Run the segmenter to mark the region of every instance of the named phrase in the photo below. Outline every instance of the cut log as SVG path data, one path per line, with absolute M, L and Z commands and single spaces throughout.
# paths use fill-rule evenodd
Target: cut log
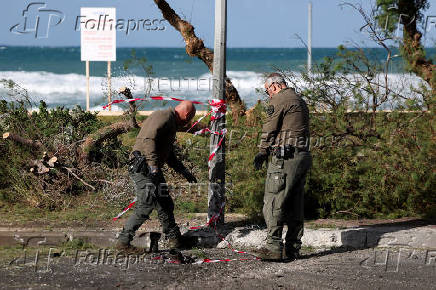
M 55 167 L 56 163 L 58 159 L 56 156 L 54 156 L 50 158 L 47 163 L 49 166 L 50 167 Z
M 44 165 L 42 161 L 38 160 L 33 160 L 30 165 L 31 167 L 29 171 L 33 173 L 40 174 L 40 175 L 43 174 L 47 173 L 51 170 L 46 166 Z
M 10 140 L 14 142 L 19 144 L 28 146 L 33 148 L 36 150 L 40 150 L 42 147 L 43 149 L 43 144 L 39 141 L 37 141 L 25 138 L 18 135 L 14 133 L 10 132 L 7 132 L 3 134 L 3 139 Z

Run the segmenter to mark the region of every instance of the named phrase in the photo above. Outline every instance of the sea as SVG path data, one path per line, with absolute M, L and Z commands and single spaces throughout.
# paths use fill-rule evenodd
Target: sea
M 111 63 L 111 81 L 112 99 L 119 99 L 116 90 L 122 87 L 130 87 L 135 97 L 154 96 L 167 96 L 199 101 L 206 101 L 212 98 L 212 77 L 204 63 L 198 59 L 187 55 L 184 48 L 117 48 L 117 61 Z M 0 79 L 11 80 L 18 84 L 18 88 L 29 96 L 36 108 L 40 100 L 44 100 L 50 107 L 62 106 L 66 108 L 72 108 L 78 105 L 84 108 L 86 104 L 86 87 L 85 62 L 81 61 L 80 47 L 28 47 L 0 46 Z M 265 74 L 277 70 L 290 71 L 297 74 L 306 69 L 307 59 L 307 51 L 303 48 L 228 48 L 226 68 L 228 76 L 232 81 L 244 102 L 250 107 L 264 98 L 262 86 Z M 100 111 L 107 102 L 108 89 L 107 62 L 90 62 L 90 110 Z M 401 57 L 395 57 L 390 66 L 389 78 L 401 82 L 406 77 L 416 83 L 418 79 L 404 71 L 404 64 Z M 314 48 L 312 52 L 313 63 L 320 63 L 324 57 L 335 57 L 337 48 Z M 173 105 L 173 102 L 155 101 L 144 101 L 141 110 L 152 110 Z M 377 48 L 365 48 L 366 52 L 374 59 L 381 62 L 387 57 L 385 50 Z M 13 94 L 18 91 L 0 84 L 0 99 L 14 98 Z M 132 59 L 132 52 L 137 61 L 130 64 L 126 71 L 125 62 Z M 121 110 L 125 108 L 124 104 L 113 105 L 112 110 Z M 429 52 L 436 55 L 435 48 Z

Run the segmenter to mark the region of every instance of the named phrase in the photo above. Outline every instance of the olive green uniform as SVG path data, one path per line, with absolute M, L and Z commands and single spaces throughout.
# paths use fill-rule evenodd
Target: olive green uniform
M 169 194 L 167 187 L 160 184 L 167 184 L 160 169 L 157 176 L 154 181 L 147 173 L 147 166 L 143 166 L 144 170 L 140 172 L 128 172 L 135 185 L 135 191 L 137 198 L 134 209 L 134 213 L 129 217 L 118 238 L 120 242 L 127 244 L 132 240 L 137 229 L 148 219 L 153 209 L 157 209 L 159 221 L 167 238 L 178 238 L 180 235 L 180 231 L 175 221 L 174 214 L 174 204 L 172 199 Z M 174 154 L 173 145 L 176 136 L 177 126 L 175 111 L 171 108 L 166 110 L 153 112 L 144 122 L 136 140 L 133 151 L 140 151 L 146 158 L 148 166 L 157 166 L 159 170 L 165 162 L 173 168 L 184 166 L 177 159 Z
M 288 230 L 285 240 L 285 247 L 287 252 L 298 252 L 301 247 L 301 240 L 303 233 L 304 209 L 304 186 L 307 172 L 311 166 L 312 158 L 309 149 L 309 112 L 306 104 L 302 98 L 296 94 L 292 88 L 285 88 L 271 98 L 267 111 L 268 118 L 263 126 L 260 147 L 260 152 L 271 152 L 277 147 L 282 147 L 286 145 L 292 145 L 293 155 L 285 158 L 273 156 L 268 165 L 265 188 L 263 213 L 268 228 L 267 241 L 267 248 L 273 251 L 281 251 L 283 246 L 282 241 L 283 224 L 287 224 Z

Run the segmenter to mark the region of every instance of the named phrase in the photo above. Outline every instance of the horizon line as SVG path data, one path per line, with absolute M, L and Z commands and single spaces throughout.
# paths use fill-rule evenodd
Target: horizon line
M 67 45 L 63 46 L 57 45 L 16 45 L 0 44 L 0 47 L 23 47 L 46 48 L 80 48 L 80 45 Z M 262 46 L 256 47 L 255 46 L 251 47 L 235 46 L 233 47 L 226 47 L 229 49 L 302 49 L 307 50 L 307 47 L 260 47 Z M 349 47 L 341 44 L 335 47 L 333 46 L 329 46 L 321 47 L 323 46 L 316 47 L 312 47 L 312 49 L 337 49 L 340 45 L 350 49 L 368 48 L 375 49 L 384 49 L 383 47 L 373 46 L 368 46 L 356 48 L 357 47 Z M 116 48 L 174 48 L 185 49 L 185 46 L 119 46 Z M 426 49 L 436 49 L 436 47 L 423 47 Z M 398 49 L 398 47 L 391 47 L 394 49 Z

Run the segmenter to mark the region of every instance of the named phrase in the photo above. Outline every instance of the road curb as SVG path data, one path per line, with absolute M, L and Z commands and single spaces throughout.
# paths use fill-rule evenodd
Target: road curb
M 343 247 L 355 249 L 378 247 L 400 247 L 422 249 L 436 249 L 436 226 L 407 227 L 383 226 L 373 226 L 342 229 L 323 228 L 317 229 L 305 229 L 304 235 L 302 239 L 303 246 L 315 248 L 326 248 Z M 58 246 L 69 241 L 78 240 L 101 247 L 109 247 L 114 245 L 118 230 L 81 230 L 65 229 L 53 230 L 33 229 L 1 228 L 0 233 L 0 246 Z M 266 237 L 266 229 L 247 227 L 238 227 L 233 229 L 223 229 L 220 234 L 225 236 L 226 241 L 222 241 L 214 232 L 209 230 L 191 231 L 183 231 L 185 237 L 189 238 L 193 246 L 227 248 L 229 241 L 234 248 L 259 248 L 264 245 Z M 148 243 L 146 236 L 139 232 L 132 243 L 140 247 L 145 247 Z M 164 245 L 163 239 L 160 240 L 160 248 Z M 284 239 L 286 232 L 286 228 L 283 234 Z
M 436 226 L 425 226 L 413 228 L 405 227 L 381 226 L 372 226 L 370 227 L 363 227 L 343 229 L 333 229 L 329 228 L 313 229 L 306 229 L 303 236 L 302 241 L 303 246 L 318 248 L 325 248 L 344 247 L 354 249 L 359 249 L 377 247 L 400 247 L 422 249 L 436 249 Z M 248 231 L 246 228 L 237 228 L 228 234 L 226 238 L 234 247 L 251 248 L 260 248 L 264 243 L 267 234 L 265 229 L 260 229 Z M 224 241 L 218 244 L 219 249 L 228 246 Z M 283 234 L 283 239 L 286 234 L 286 229 Z

